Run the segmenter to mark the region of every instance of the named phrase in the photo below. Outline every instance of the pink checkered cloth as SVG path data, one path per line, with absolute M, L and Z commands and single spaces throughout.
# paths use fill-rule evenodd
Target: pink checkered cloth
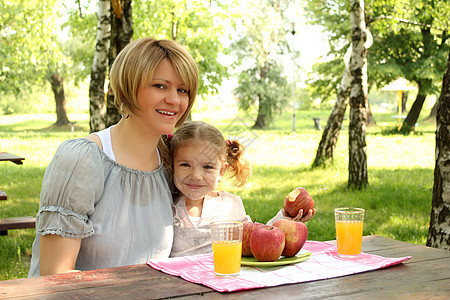
M 214 273 L 212 254 L 207 254 L 164 259 L 153 259 L 148 261 L 147 264 L 155 269 L 159 270 L 171 275 L 179 276 L 184 279 L 191 282 L 204 285 L 220 292 L 228 292 L 297 283 L 331 278 L 384 268 L 405 262 L 411 258 L 411 256 L 396 258 L 387 258 L 371 254 L 363 253 L 357 258 L 347 259 L 340 258 L 337 254 L 337 247 L 323 242 L 311 241 L 307 241 L 302 249 L 309 251 L 312 253 L 308 260 L 292 265 L 272 267 L 249 267 L 245 266 L 241 267 L 240 275 L 235 277 L 217 277 Z

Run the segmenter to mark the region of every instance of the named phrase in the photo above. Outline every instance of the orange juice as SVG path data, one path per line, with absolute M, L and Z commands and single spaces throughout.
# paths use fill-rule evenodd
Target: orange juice
M 336 228 L 337 248 L 339 254 L 348 255 L 355 255 L 360 254 L 361 250 L 362 239 L 363 231 L 363 221 L 335 221 Z
M 212 243 L 213 253 L 214 266 L 214 270 L 216 274 L 224 275 L 239 274 L 241 265 L 241 260 L 242 242 L 232 241 L 217 241 Z

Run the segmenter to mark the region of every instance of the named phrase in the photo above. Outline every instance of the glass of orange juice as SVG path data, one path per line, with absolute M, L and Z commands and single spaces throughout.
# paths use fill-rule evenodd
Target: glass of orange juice
M 360 254 L 362 241 L 365 210 L 360 208 L 345 207 L 347 208 L 335 208 L 335 224 L 336 228 L 337 250 L 339 256 L 347 258 L 351 258 L 356 257 Z
M 239 275 L 241 264 L 242 241 L 243 231 L 243 222 L 226 221 L 221 222 L 215 222 L 211 223 L 211 231 L 213 255 L 214 267 L 215 274 L 218 276 L 232 276 Z

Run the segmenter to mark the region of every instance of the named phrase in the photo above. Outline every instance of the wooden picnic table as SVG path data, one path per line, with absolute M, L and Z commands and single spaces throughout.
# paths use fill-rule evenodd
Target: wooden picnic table
M 25 158 L 18 156 L 17 155 L 6 152 L 0 152 L 0 161 L 10 161 L 16 164 L 23 164 L 23 160 L 25 160 Z
M 23 164 L 23 160 L 26 159 L 10 153 L 4 152 L 0 152 L 0 161 L 10 161 L 16 164 Z M 7 193 L 2 190 L 0 190 L 0 200 L 7 200 Z
M 189 299 L 247 299 L 322 299 L 326 298 L 341 299 L 413 299 L 417 298 L 426 299 L 449 299 L 450 291 L 450 251 L 442 250 L 395 240 L 380 236 L 364 236 L 363 241 L 363 252 L 389 257 L 400 257 L 412 255 L 412 259 L 402 264 L 378 270 L 329 279 L 228 293 L 219 293 L 205 286 L 188 282 L 176 276 L 172 276 L 156 270 L 144 264 L 113 268 L 61 274 L 4 281 L 0 281 L 0 298 L 15 299 L 77 299 L 81 298 L 134 299 L 156 299 L 174 297 L 181 297 Z M 327 243 L 335 244 L 335 240 Z
M 0 236 L 8 235 L 8 230 L 13 229 L 35 228 L 35 218 L 28 216 L 24 217 L 0 218 Z M 0 152 L 0 161 L 10 161 L 16 164 L 22 165 L 25 158 L 6 152 Z M 0 189 L 0 200 L 7 200 L 8 198 L 6 192 Z

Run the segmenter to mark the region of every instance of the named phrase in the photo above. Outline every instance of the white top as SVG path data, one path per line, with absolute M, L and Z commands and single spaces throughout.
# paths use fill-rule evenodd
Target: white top
M 111 129 L 114 125 L 113 126 L 95 133 L 92 133 L 98 136 L 100 138 L 103 150 L 103 151 L 111 160 L 116 161 L 114 153 L 112 148 L 111 135 Z
M 194 227 L 198 227 L 199 223 L 200 223 L 201 217 L 195 217 L 189 216 L 189 219 L 191 223 L 192 223 Z
M 91 133 L 96 135 L 100 138 L 103 150 L 103 151 L 111 160 L 116 161 L 116 159 L 112 148 L 111 135 L 111 128 L 115 126 L 116 125 L 113 125 L 105 129 L 95 133 Z M 158 156 L 159 164 L 157 165 L 161 165 L 161 159 L 158 148 L 156 148 L 156 149 Z
M 246 214 L 242 199 L 238 196 L 231 194 L 227 192 L 221 191 L 215 196 L 206 196 L 204 200 L 202 212 L 198 225 L 196 226 L 192 223 L 188 214 L 185 203 L 186 196 L 181 196 L 174 200 L 173 212 L 174 214 L 174 241 L 170 257 L 200 254 L 212 252 L 211 240 L 210 223 L 216 221 L 243 221 L 241 222 L 251 221 L 251 218 Z
M 154 171 L 148 172 L 128 168 L 113 161 L 93 142 L 82 138 L 69 140 L 62 143 L 56 152 L 44 175 L 39 209 L 36 219 L 36 236 L 33 246 L 29 277 L 39 276 L 39 243 L 41 235 L 55 234 L 71 238 L 81 238 L 81 246 L 75 268 L 79 270 L 97 269 L 144 263 L 153 258 L 168 258 L 172 246 L 173 232 L 172 198 L 168 183 L 168 172 L 162 165 Z

